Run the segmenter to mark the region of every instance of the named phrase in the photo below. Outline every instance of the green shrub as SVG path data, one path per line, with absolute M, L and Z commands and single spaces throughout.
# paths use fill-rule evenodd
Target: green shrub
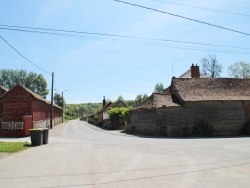
M 197 123 L 193 126 L 193 131 L 194 135 L 199 136 L 212 136 L 214 132 L 214 126 L 209 123 L 205 121 L 201 121 Z
M 111 122 L 112 123 L 114 124 L 117 118 L 125 118 L 126 123 L 127 122 L 130 122 L 130 112 L 131 108 L 129 107 L 114 107 L 116 108 L 111 108 L 108 112 L 109 117 Z

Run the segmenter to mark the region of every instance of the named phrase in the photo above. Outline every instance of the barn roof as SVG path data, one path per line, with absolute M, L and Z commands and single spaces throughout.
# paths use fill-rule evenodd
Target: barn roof
M 41 96 L 35 93 L 29 89 L 19 84 L 18 84 L 12 88 L 7 92 L 3 95 L 1 96 L 4 97 L 4 95 L 5 95 L 9 92 L 17 87 L 20 87 L 27 91 L 27 92 L 31 94 L 31 96 L 38 100 L 42 101 L 48 104 L 51 104 L 51 102 L 45 99 Z M 55 104 L 52 105 L 56 107 L 58 108 L 62 108 L 61 107 Z
M 180 101 L 233 101 L 250 100 L 250 79 L 227 78 L 173 78 L 172 81 L 171 90 L 172 94 L 176 95 Z
M 2 86 L 0 86 L 0 96 L 7 92 L 8 90 L 8 89 Z
M 163 94 L 156 93 L 154 93 L 143 102 L 139 105 L 134 108 L 133 109 L 133 110 L 140 109 L 149 109 L 156 108 L 169 107 L 173 107 L 180 106 L 177 102 L 177 101 L 174 96 L 170 94 L 166 94 L 162 93 Z

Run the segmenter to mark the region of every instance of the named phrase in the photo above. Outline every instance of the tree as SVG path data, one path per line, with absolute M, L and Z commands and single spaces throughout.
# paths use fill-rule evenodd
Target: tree
M 119 96 L 118 97 L 117 101 L 122 100 L 120 101 L 124 101 L 124 99 L 121 95 Z
M 142 94 L 144 95 L 139 94 L 138 96 L 137 94 L 135 101 L 135 105 L 138 105 L 145 101 L 148 97 L 148 95 L 146 94 Z
M 23 85 L 24 86 L 36 93 L 40 95 L 44 98 L 46 98 L 46 96 L 48 93 L 47 87 L 47 83 L 43 76 L 44 75 L 34 73 L 32 72 L 27 73 L 26 70 L 21 70 L 1 69 L 0 72 L 0 85 L 9 89 L 10 89 L 13 87 L 17 84 Z
M 54 97 L 53 100 L 54 98 L 54 103 L 59 106 L 62 107 L 63 107 L 63 104 L 64 104 L 65 106 L 66 103 L 64 99 L 63 98 L 63 103 L 62 102 L 62 95 L 58 94 L 60 93 L 55 93 Z
M 222 65 L 218 63 L 216 56 L 212 56 L 210 54 L 208 58 L 205 58 L 207 57 L 201 59 L 200 61 L 202 65 L 202 73 L 208 76 L 213 77 L 219 77 L 221 72 L 222 72 Z
M 154 94 L 155 93 L 163 93 L 164 89 L 164 87 L 162 83 L 157 83 L 155 86 Z
M 235 63 L 229 66 L 228 68 L 228 72 L 229 76 L 237 78 L 250 78 L 250 64 L 247 63 L 243 61 L 241 61 L 236 63 Z

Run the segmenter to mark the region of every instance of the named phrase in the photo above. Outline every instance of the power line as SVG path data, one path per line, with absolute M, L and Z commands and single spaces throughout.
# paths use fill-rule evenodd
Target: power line
M 234 12 L 224 11 L 220 10 L 212 9 L 201 7 L 190 5 L 177 3 L 171 2 L 160 0 L 153 0 L 156 1 L 165 3 L 170 4 L 181 6 L 192 8 L 198 9 L 211 11 L 216 12 L 228 14 L 242 16 L 250 17 L 250 15 L 246 14 L 238 13 Z
M 217 25 L 202 21 L 194 19 L 179 15 L 171 13 L 164 11 L 159 10 L 152 8 L 147 7 L 140 5 L 127 2 L 118 0 L 112 0 L 114 1 L 125 4 L 138 7 L 149 10 L 162 13 L 177 17 L 191 21 L 192 21 L 203 24 L 218 28 L 225 30 L 226 30 L 237 33 L 249 36 L 250 34 L 248 33 L 243 32 L 236 30 L 224 27 Z
M 245 50 L 249 50 L 250 48 L 246 48 L 229 46 L 218 45 L 214 44 L 200 43 L 184 41 L 172 40 L 167 39 L 151 38 L 138 37 L 134 36 L 118 35 L 114 34 L 98 33 L 89 32 L 81 31 L 74 31 L 54 29 L 40 28 L 26 27 L 20 26 L 0 25 L 0 29 L 7 30 L 17 31 L 21 32 L 25 32 L 43 34 L 57 35 L 60 36 L 73 37 L 91 39 L 112 40 L 116 41 L 122 39 L 124 42 L 124 39 L 131 39 L 135 40 L 136 39 L 141 41 L 133 41 L 131 42 L 140 43 L 151 46 L 158 46 L 162 47 L 175 48 L 191 50 L 204 51 L 219 52 L 228 53 L 245 54 L 249 54 L 249 52 L 242 52 L 229 50 L 221 49 L 210 49 L 186 46 L 176 46 L 166 45 L 162 43 L 155 43 L 142 41 L 140 40 L 158 41 L 165 42 L 169 42 L 186 44 L 199 45 L 206 46 L 210 46 L 224 48 L 240 49 Z M 77 34 L 79 35 L 66 34 L 69 33 L 80 33 L 89 35 L 106 36 L 110 38 L 104 38 L 90 37 L 84 36 Z M 19 29 L 21 28 L 28 28 L 32 30 L 23 29 Z M 55 31 L 65 32 L 63 33 L 54 32 Z M 1 26 L 5 26 L 6 27 L 1 27 Z M 118 37 L 116 38 L 114 39 L 114 37 Z
M 85 38 L 84 36 L 80 35 L 73 35 L 58 33 L 44 32 L 38 31 L 36 30 L 48 31 L 52 31 L 70 33 L 76 33 L 81 34 L 94 35 L 111 37 L 115 37 L 132 39 L 151 40 L 155 41 L 172 42 L 181 43 L 185 43 L 199 45 L 213 46 L 220 47 L 234 48 L 243 49 L 250 49 L 250 48 L 246 48 L 229 46 L 220 45 L 214 44 L 202 43 L 186 41 L 175 40 L 156 38 L 152 38 L 133 36 L 124 35 L 112 34 L 105 33 L 89 32 L 84 31 L 66 30 L 58 29 L 42 28 L 38 28 L 22 26 L 3 25 L 0 25 L 0 29 L 6 30 L 10 30 L 26 32 L 33 32 L 43 34 L 49 34 L 61 36 L 76 37 L 81 37 Z M 24 28 L 22 29 L 10 29 L 12 28 Z M 22 30 L 24 29 L 33 29 L 31 30 Z M 11 27 L 9 28 L 3 28 L 5 27 Z
M 1 36 L 0 37 L 7 45 L 8 45 L 17 53 L 27 61 L 39 69 L 46 73 L 50 74 L 50 75 L 52 74 L 47 71 L 41 68 L 27 58 L 23 55 L 17 50 L 9 43 Z

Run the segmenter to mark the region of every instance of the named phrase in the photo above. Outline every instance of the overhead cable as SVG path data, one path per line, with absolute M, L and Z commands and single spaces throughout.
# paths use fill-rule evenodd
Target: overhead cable
M 127 2 L 118 0 L 112 0 L 114 1 L 125 4 L 138 7 L 149 10 L 162 13 L 177 17 L 191 21 L 207 25 L 218 28 L 229 31 L 245 35 L 249 36 L 250 34 L 248 33 L 247 33 L 240 31 L 232 29 L 217 25 L 202 21 L 195 19 L 190 18 L 183 16 L 179 15 L 164 11 L 158 10 L 153 8 L 147 7 L 140 5 Z
M 195 6 L 191 5 L 176 3 L 162 0 L 153 0 L 156 1 L 164 3 L 171 4 L 173 4 L 174 5 L 187 7 L 192 8 L 204 10 L 216 12 L 227 14 L 235 15 L 239 16 L 243 16 L 250 17 L 250 15 L 246 14 L 239 13 L 226 11 L 219 10 L 206 8 L 202 7 Z
M 7 45 L 8 45 L 17 53 L 27 61 L 39 69 L 46 73 L 50 74 L 50 75 L 52 74 L 47 71 L 43 69 L 31 61 L 23 55 L 9 43 L 1 36 L 0 37 Z
M 60 36 L 73 37 L 89 39 L 106 40 L 116 41 L 119 40 L 126 41 L 126 39 L 133 39 L 131 42 L 131 40 L 128 42 L 138 43 L 145 44 L 143 45 L 155 46 L 173 48 L 185 49 L 189 50 L 204 51 L 218 52 L 227 53 L 246 54 L 250 53 L 249 51 L 239 51 L 224 49 L 216 49 L 188 46 L 166 45 L 165 43 L 161 43 L 149 42 L 152 41 L 169 42 L 174 43 L 189 44 L 194 45 L 209 46 L 223 48 L 239 49 L 244 50 L 249 50 L 250 48 L 237 47 L 220 45 L 212 44 L 201 43 L 184 41 L 172 40 L 167 39 L 151 38 L 137 37 L 133 36 L 119 35 L 112 34 L 98 33 L 93 33 L 81 31 L 76 31 L 60 30 L 56 29 L 38 28 L 27 27 L 17 26 L 10 26 L 4 25 L 6 26 L 2 28 L 0 24 L 0 29 L 24 32 L 43 34 L 57 35 Z M 81 33 L 89 35 L 91 35 L 91 37 L 77 34 L 67 34 L 70 33 Z M 101 36 L 102 38 L 98 37 L 94 37 L 93 35 Z M 55 32 L 53 31 L 60 31 L 64 33 Z M 28 29 L 19 29 L 21 28 L 30 28 Z M 109 37 L 107 38 L 103 38 L 103 36 Z

